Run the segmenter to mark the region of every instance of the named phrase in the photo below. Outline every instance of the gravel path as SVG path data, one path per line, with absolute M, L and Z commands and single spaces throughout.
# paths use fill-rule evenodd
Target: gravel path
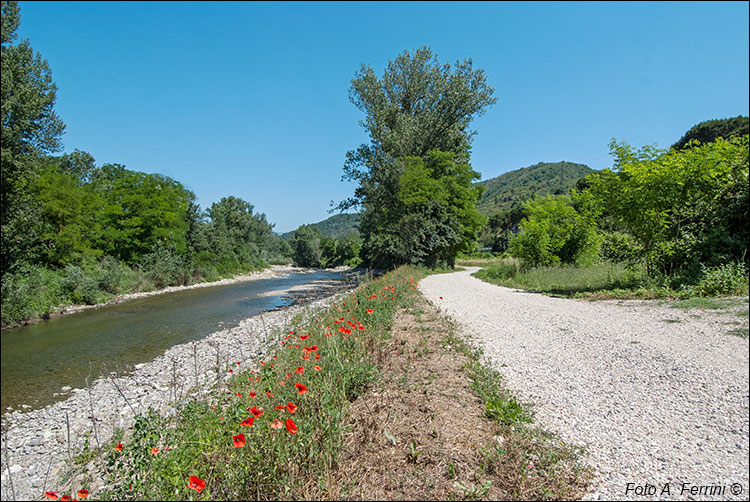
M 643 301 L 588 301 L 561 299 L 491 285 L 469 275 L 479 269 L 467 266 L 466 271 L 429 276 L 419 283 L 424 296 L 457 321 L 464 336 L 483 347 L 485 354 L 502 374 L 506 385 L 520 400 L 534 404 L 536 423 L 569 442 L 587 447 L 585 460 L 598 472 L 588 499 L 643 499 L 748 500 L 749 394 L 748 339 L 730 335 L 728 322 L 740 320 L 734 313 L 686 311 Z

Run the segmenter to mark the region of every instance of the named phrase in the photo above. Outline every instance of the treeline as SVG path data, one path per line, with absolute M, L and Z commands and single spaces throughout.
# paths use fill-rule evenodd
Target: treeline
M 292 247 L 276 234 L 263 213 L 255 213 L 252 204 L 235 197 L 226 197 L 203 211 L 195 202 L 195 195 L 179 182 L 166 176 L 129 170 L 118 164 L 96 165 L 93 156 L 81 151 L 58 156 L 64 124 L 54 111 L 56 89 L 48 65 L 26 40 L 14 44 L 20 17 L 17 3 L 2 1 L 2 324 L 6 325 L 53 313 L 58 305 L 76 303 L 92 304 L 119 294 L 215 279 L 291 261 Z
M 519 259 L 522 269 L 561 265 L 587 266 L 601 260 L 625 264 L 631 269 L 642 267 L 644 281 L 678 291 L 692 288 L 695 294 L 736 294 L 747 289 L 749 228 L 748 165 L 748 117 L 711 121 L 694 126 L 686 135 L 699 131 L 703 140 L 680 141 L 667 150 L 650 146 L 636 149 L 625 143 L 613 140 L 609 147 L 614 160 L 613 168 L 593 173 L 582 179 L 569 195 L 538 197 L 524 203 L 517 232 L 509 236 L 507 254 Z

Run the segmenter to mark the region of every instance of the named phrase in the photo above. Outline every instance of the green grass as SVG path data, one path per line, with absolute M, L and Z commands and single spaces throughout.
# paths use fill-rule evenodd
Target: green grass
M 193 400 L 182 406 L 174 417 L 161 416 L 153 412 L 137 418 L 133 433 L 124 439 L 122 451 L 115 451 L 112 443 L 103 459 L 108 488 L 99 498 L 115 500 L 304 499 L 327 493 L 326 474 L 335 469 L 342 444 L 347 406 L 377 379 L 376 361 L 388 337 L 394 314 L 399 308 L 410 308 L 417 293 L 414 284 L 418 278 L 414 269 L 402 268 L 363 285 L 354 293 L 304 326 L 278 335 L 282 341 L 275 352 L 269 353 L 262 366 L 254 371 L 233 367 L 233 378 L 226 388 L 216 389 L 207 400 Z M 293 435 L 284 427 L 275 431 L 271 426 L 275 419 L 285 423 L 287 419 L 293 420 L 299 431 Z M 188 488 L 190 475 L 205 481 L 205 487 L 200 493 Z M 248 428 L 239 424 L 252 415 L 248 410 L 254 407 L 263 411 Z M 241 433 L 245 435 L 245 447 L 235 447 L 233 437 Z M 298 407 L 293 415 L 286 409 L 275 409 L 291 402 Z M 300 394 L 294 384 L 305 384 L 308 393 Z M 159 453 L 151 454 L 152 448 L 159 448 Z M 313 352 L 304 348 L 317 346 Z
M 473 275 L 484 281 L 503 286 L 540 292 L 552 295 L 567 296 L 589 295 L 605 291 L 617 292 L 637 288 L 641 282 L 641 274 L 636 271 L 631 271 L 621 264 L 601 263 L 588 267 L 540 267 L 525 271 L 520 271 L 517 262 L 506 259 L 498 264 L 478 271 Z
M 671 303 L 671 307 L 687 310 L 695 309 L 710 310 L 726 310 L 732 307 L 744 305 L 747 305 L 749 300 L 747 298 L 743 299 L 739 298 L 722 298 L 698 297 L 675 301 Z M 747 316 L 748 311 L 746 310 L 737 314 L 741 316 Z

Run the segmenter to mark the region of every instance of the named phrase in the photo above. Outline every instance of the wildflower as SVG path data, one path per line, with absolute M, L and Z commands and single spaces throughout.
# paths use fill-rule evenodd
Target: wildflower
M 248 392 L 249 397 L 253 398 L 257 396 L 257 394 L 253 392 Z
M 294 414 L 298 408 L 298 406 L 290 402 L 289 402 L 286 407 L 287 410 L 292 414 Z
M 66 494 L 67 495 L 63 495 L 60 499 L 62 501 L 71 501 L 71 496 Z
M 298 430 L 297 426 L 291 418 L 286 420 L 286 428 L 292 435 L 297 434 Z
M 250 427 L 253 425 L 255 418 L 254 416 L 251 416 L 242 421 L 239 425 L 241 426 L 245 426 Z
M 45 492 L 45 497 L 52 500 L 58 500 L 58 496 L 56 492 L 52 491 L 47 491 L 49 492 Z
M 121 451 L 123 448 L 123 443 L 120 442 L 113 448 L 117 451 Z
M 307 393 L 307 387 L 303 384 L 298 384 L 300 383 L 294 385 L 297 389 L 299 394 L 302 395 L 306 393 Z
M 441 297 L 439 297 L 440 300 L 444 300 L 443 299 L 442 295 Z
M 84 499 L 85 498 L 89 495 L 89 491 L 85 489 L 82 489 L 78 491 L 77 494 L 80 499 Z
M 304 372 L 304 367 L 300 367 L 302 366 L 296 368 L 295 373 L 299 374 L 303 374 Z
M 372 315 L 374 311 L 373 310 L 373 309 L 368 308 L 366 311 L 366 312 L 368 315 Z
M 189 479 L 189 483 L 186 487 L 193 489 L 199 493 L 205 488 L 205 480 L 200 479 L 196 476 L 190 476 Z
M 154 447 L 150 449 L 150 453 L 153 455 L 154 455 L 158 454 L 160 450 L 158 448 Z
M 271 391 L 266 391 L 266 396 L 269 397 L 273 397 L 275 396 L 271 393 L 269 392 Z
M 278 382 L 280 386 L 285 386 L 285 383 L 287 383 L 283 380 L 281 380 Z
M 241 365 L 241 362 L 236 362 L 236 365 L 239 366 Z
M 282 428 L 283 427 L 283 423 L 279 420 L 275 420 L 271 423 L 270 427 L 277 430 Z
M 228 371 L 229 374 L 232 374 L 233 372 L 232 368 L 231 370 L 230 368 Z
M 254 405 L 252 408 L 248 409 L 253 415 L 256 419 L 257 418 L 264 413 L 261 409 L 257 409 Z
M 238 393 L 240 392 L 234 394 L 236 395 L 234 396 L 238 397 L 242 397 L 242 393 Z
M 308 336 L 310 335 L 302 335 L 301 337 L 300 335 L 300 340 L 304 341 L 305 340 L 310 337 Z
M 282 405 L 276 405 L 274 408 L 277 410 L 282 411 L 286 409 L 286 406 Z
M 315 365 L 314 368 L 316 371 L 320 371 L 321 369 L 321 367 L 317 365 Z
M 233 444 L 235 448 L 244 447 L 246 444 L 246 439 L 244 434 L 240 432 L 240 434 L 233 436 Z

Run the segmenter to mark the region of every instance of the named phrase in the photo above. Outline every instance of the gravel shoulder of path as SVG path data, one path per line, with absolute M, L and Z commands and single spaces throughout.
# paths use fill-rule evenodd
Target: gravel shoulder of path
M 749 400 L 749 339 L 731 335 L 729 321 L 738 321 L 736 313 L 686 311 L 648 301 L 592 301 L 563 299 L 492 285 L 469 275 L 479 268 L 466 266 L 465 271 L 428 276 L 419 283 L 424 296 L 459 323 L 463 337 L 482 347 L 491 365 L 502 373 L 506 387 L 524 402 L 531 403 L 536 414 L 535 422 L 565 441 L 585 447 L 585 459 L 597 472 L 593 490 L 584 498 L 598 500 L 643 499 L 748 500 Z

